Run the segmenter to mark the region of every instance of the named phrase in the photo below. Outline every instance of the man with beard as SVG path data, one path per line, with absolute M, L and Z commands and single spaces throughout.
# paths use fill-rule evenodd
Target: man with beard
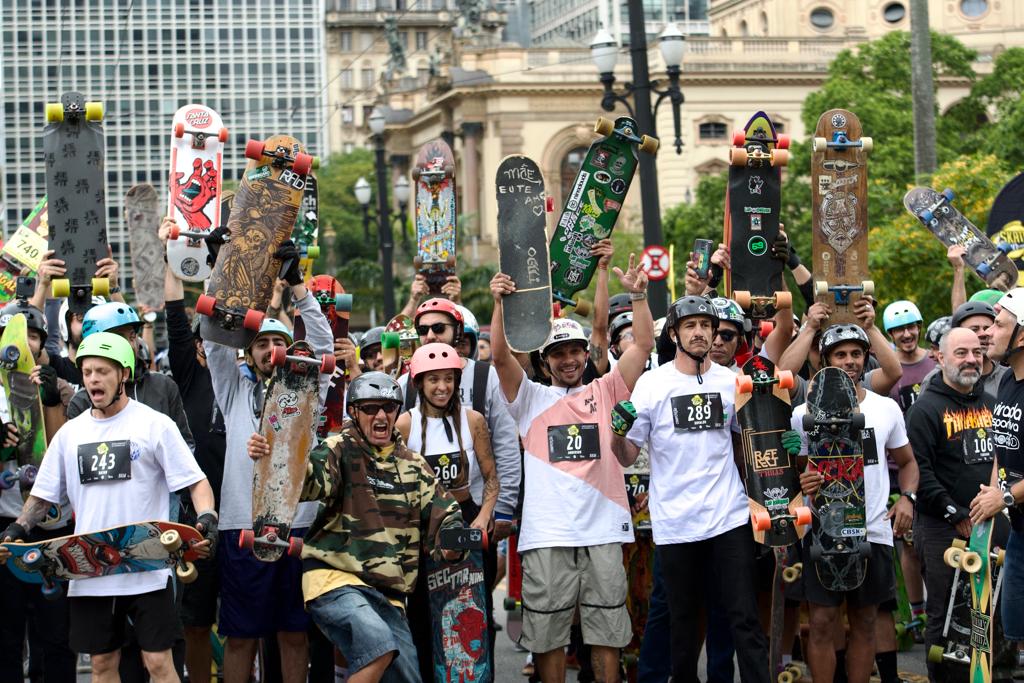
M 1002 378 L 1007 368 L 991 359 L 989 352 L 991 335 L 996 317 L 996 311 L 991 305 L 983 301 L 967 301 L 956 308 L 950 319 L 950 324 L 952 328 L 962 327 L 973 331 L 978 337 L 984 356 L 980 379 L 983 389 L 990 397 L 995 398 Z M 933 375 L 938 374 L 939 370 L 935 368 L 924 380 L 921 385 L 921 392 L 928 390 Z
M 991 428 L 993 399 L 985 394 L 977 383 L 983 358 L 980 341 L 975 333 L 963 328 L 953 328 L 942 337 L 938 354 L 941 371 L 930 380 L 929 389 L 906 415 L 907 431 L 920 472 L 916 521 L 914 525 L 916 547 L 925 566 L 927 594 L 934 597 L 928 602 L 925 638 L 926 649 L 940 643 L 944 619 L 953 573 L 943 560 L 943 554 L 955 537 L 968 538 L 971 532 L 970 503 L 982 484 L 988 484 L 992 468 L 993 450 Z M 945 680 L 944 665 L 928 662 L 931 680 Z

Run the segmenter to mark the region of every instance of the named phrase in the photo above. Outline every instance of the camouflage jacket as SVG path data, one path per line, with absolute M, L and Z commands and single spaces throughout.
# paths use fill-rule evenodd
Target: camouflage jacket
M 441 485 L 424 459 L 406 447 L 398 432 L 394 432 L 395 450 L 383 458 L 347 420 L 341 433 L 327 439 L 311 452 L 301 499 L 322 501 L 317 516 L 305 537 L 302 556 L 305 569 L 334 568 L 353 574 L 386 596 L 400 598 L 412 593 L 417 578 L 421 549 L 440 560 L 439 536 L 442 528 L 464 526 L 458 503 Z

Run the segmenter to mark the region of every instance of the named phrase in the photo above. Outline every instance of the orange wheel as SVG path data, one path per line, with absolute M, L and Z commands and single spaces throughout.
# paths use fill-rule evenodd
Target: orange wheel
M 265 149 L 264 142 L 259 140 L 247 140 L 245 148 L 245 157 L 250 159 L 257 160 L 257 161 L 262 159 Z
M 182 138 L 184 134 L 184 122 L 178 122 L 174 124 L 173 131 L 174 137 L 178 138 Z
M 746 149 L 741 147 L 731 147 L 729 159 L 731 165 L 736 166 L 745 166 L 747 163 L 748 155 Z
M 252 331 L 258 331 L 260 328 L 265 317 L 264 312 L 252 309 L 248 309 L 246 313 L 243 322 L 243 327 Z
M 749 310 L 751 303 L 751 292 L 743 290 L 733 291 L 733 298 L 739 306 L 745 310 Z
M 751 516 L 753 526 L 756 531 L 765 531 L 771 528 L 771 517 L 769 512 L 765 510 L 761 510 L 753 513 Z
M 303 546 L 303 539 L 296 537 L 292 537 L 288 539 L 288 549 L 287 554 L 291 557 L 300 557 Z
M 333 374 L 336 367 L 336 358 L 331 352 L 322 356 L 320 367 L 320 372 L 324 374 Z
M 228 128 L 222 127 L 218 133 L 218 140 L 223 143 L 225 143 L 228 141 L 229 133 Z
M 169 240 L 177 240 L 180 235 L 180 227 L 176 224 L 175 224 L 169 228 L 168 235 Z
M 282 367 L 286 362 L 287 350 L 283 347 L 274 346 L 271 351 L 270 361 L 272 366 L 277 367 Z
M 795 385 L 795 379 L 793 373 L 788 370 L 777 370 L 777 375 L 779 387 L 783 389 L 792 389 Z
M 773 167 L 780 167 L 788 165 L 789 157 L 789 150 L 776 148 L 770 151 L 769 159 L 770 163 Z
M 736 377 L 735 384 L 736 382 L 736 392 L 742 394 L 751 393 L 753 388 L 753 381 L 751 376 L 740 373 Z
M 780 291 L 775 293 L 775 307 L 778 309 L 792 309 L 792 294 L 788 291 Z
M 213 316 L 216 303 L 216 298 L 203 294 L 198 297 L 195 308 L 197 313 L 207 316 Z
M 796 522 L 797 525 L 802 526 L 810 525 L 812 521 L 812 517 L 810 508 L 805 506 L 801 506 L 796 508 L 795 512 Z
M 240 532 L 238 544 L 240 549 L 251 550 L 255 544 L 255 535 L 253 530 L 249 529 L 245 529 Z

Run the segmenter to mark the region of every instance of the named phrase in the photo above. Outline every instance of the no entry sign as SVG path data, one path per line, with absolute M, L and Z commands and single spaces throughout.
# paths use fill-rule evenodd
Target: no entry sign
M 670 258 L 667 248 L 657 245 L 650 245 L 643 250 L 641 258 L 641 266 L 651 280 L 664 280 L 668 275 L 670 267 Z

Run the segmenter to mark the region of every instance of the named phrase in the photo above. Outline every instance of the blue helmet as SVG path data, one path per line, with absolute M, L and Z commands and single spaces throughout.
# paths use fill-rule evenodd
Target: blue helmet
M 279 334 L 285 337 L 289 346 L 293 343 L 294 339 L 292 333 L 285 324 L 275 318 L 269 317 L 265 317 L 257 334 L 254 338 L 253 342 L 261 336 L 268 334 Z
M 923 322 L 923 318 L 919 310 L 915 304 L 909 301 L 901 300 L 889 304 L 884 311 L 883 316 L 883 328 L 887 332 L 893 329 L 915 323 L 919 324 Z
M 136 312 L 131 306 L 120 302 L 110 302 L 96 305 L 87 310 L 83 317 L 82 332 L 83 339 L 95 333 L 108 331 L 126 325 L 132 325 L 137 332 L 143 324 Z

